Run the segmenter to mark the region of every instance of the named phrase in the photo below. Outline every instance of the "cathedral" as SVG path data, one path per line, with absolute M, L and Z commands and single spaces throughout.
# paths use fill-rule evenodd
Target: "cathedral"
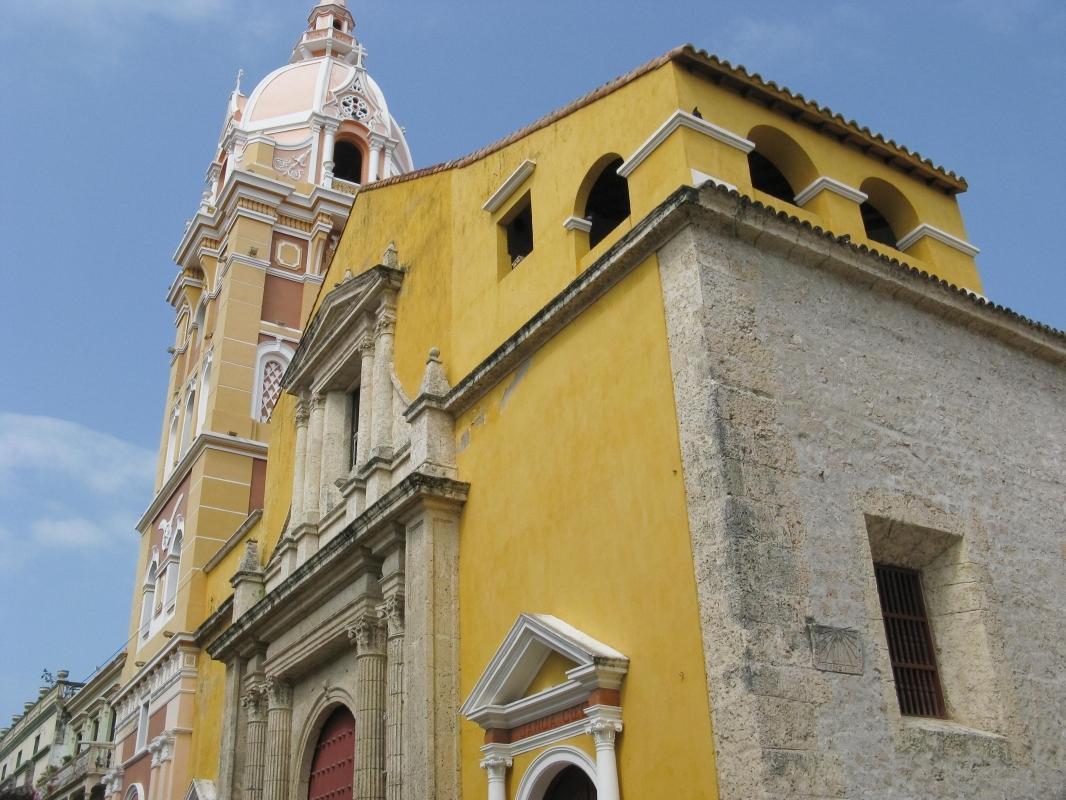
M 248 92 L 234 88 L 201 201 L 175 252 L 175 328 L 154 495 L 139 522 L 140 550 L 126 656 L 113 694 L 113 745 L 101 800 L 496 800 L 1059 797 L 1066 789 L 1066 577 L 1062 517 L 1066 473 L 1066 335 L 986 300 L 957 197 L 968 188 L 963 177 L 827 108 L 689 45 L 673 50 L 514 133 L 457 160 L 419 169 L 368 63 L 345 0 L 317 3 L 289 61 Z

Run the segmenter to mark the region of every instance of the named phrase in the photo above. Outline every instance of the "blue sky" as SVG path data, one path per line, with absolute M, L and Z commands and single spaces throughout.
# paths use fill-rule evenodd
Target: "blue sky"
M 152 463 L 159 440 L 173 317 L 163 298 L 175 271 L 170 256 L 196 205 L 236 71 L 245 68 L 247 89 L 288 57 L 312 0 L 53 0 L 47 4 L 6 3 L 0 31 L 0 276 L 0 336 L 10 356 L 0 381 L 0 615 L 4 656 L 0 663 L 0 726 L 35 693 L 41 668 L 66 668 L 83 677 L 125 642 L 136 552 L 133 523 L 150 500 Z M 682 42 L 694 43 L 807 95 L 966 176 L 972 189 L 960 200 L 990 298 L 1044 322 L 1066 329 L 1066 276 L 1058 236 L 1062 229 L 1061 190 L 1066 181 L 1060 141 L 1066 118 L 1066 8 L 1053 0 L 901 2 L 715 2 L 711 0 L 540 2 L 393 0 L 349 0 L 373 71 L 422 166 L 476 149 Z

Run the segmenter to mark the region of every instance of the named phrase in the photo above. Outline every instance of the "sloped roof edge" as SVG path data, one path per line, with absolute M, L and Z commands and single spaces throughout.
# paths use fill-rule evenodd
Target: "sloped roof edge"
M 472 164 L 622 88 L 642 76 L 674 61 L 708 72 L 714 81 L 746 96 L 753 96 L 769 108 L 815 128 L 820 132 L 854 144 L 904 172 L 920 174 L 927 181 L 952 194 L 964 192 L 969 187 L 965 179 L 902 145 L 799 94 L 731 63 L 689 43 L 675 48 L 627 73 L 608 82 L 570 103 L 544 116 L 527 126 L 467 155 L 369 184 L 361 191 L 371 191 Z

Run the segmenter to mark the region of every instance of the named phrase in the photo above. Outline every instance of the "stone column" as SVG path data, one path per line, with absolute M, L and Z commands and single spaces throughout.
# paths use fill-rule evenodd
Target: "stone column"
M 356 645 L 356 757 L 353 800 L 385 800 L 385 694 L 386 668 L 382 624 L 376 613 L 368 613 L 362 615 L 347 632 Z
M 587 729 L 594 739 L 596 751 L 597 791 L 597 800 L 619 800 L 620 796 L 615 746 L 616 734 L 622 731 L 622 724 L 620 720 L 614 719 L 596 719 L 589 725 Z
M 287 800 L 288 794 L 292 706 L 292 690 L 291 685 L 275 676 L 267 678 L 266 685 L 268 700 L 268 707 L 266 729 L 266 754 L 263 789 L 263 800 Z
M 393 591 L 378 609 L 386 628 L 386 659 L 385 746 L 386 800 L 402 800 L 403 778 L 403 688 L 404 596 L 402 591 Z
M 488 800 L 506 800 L 506 777 L 507 771 L 512 765 L 512 759 L 499 755 L 489 755 L 480 762 L 480 766 L 486 770 L 488 782 Z
M 260 681 L 251 684 L 241 699 L 241 703 L 245 711 L 246 718 L 245 737 L 245 761 L 243 794 L 244 800 L 262 800 L 263 794 L 267 731 L 266 710 L 266 685 Z
M 358 424 L 357 453 L 356 464 L 359 468 L 369 459 L 372 421 L 373 417 L 372 392 L 375 361 L 375 346 L 372 338 L 368 337 L 358 344 L 361 356 L 360 369 L 359 404 L 359 416 L 357 421 L 353 420 L 353 424 Z
M 395 323 L 395 316 L 391 308 L 383 308 L 379 313 L 379 318 L 375 328 L 375 354 L 372 379 L 373 411 L 371 438 L 371 456 L 391 457 L 393 415 L 392 411 L 393 391 L 391 372 Z
M 323 183 L 327 188 L 332 187 L 335 163 L 334 159 L 335 149 L 335 138 L 338 128 L 333 125 L 326 124 L 324 126 L 324 142 L 322 160 Z
M 335 482 L 348 476 L 350 459 L 349 455 L 350 447 L 347 434 L 349 430 L 350 403 L 347 393 L 334 391 L 325 394 L 322 446 L 322 457 L 320 503 L 323 514 L 327 514 L 339 503 L 341 496 Z
M 303 493 L 304 497 L 304 517 L 300 522 L 317 523 L 320 517 L 319 502 L 322 455 L 322 443 L 324 416 L 324 401 L 321 395 L 316 394 L 311 398 L 304 471 Z
M 368 182 L 375 182 L 378 178 L 382 152 L 382 143 L 379 137 L 371 136 L 369 142 L 371 150 L 370 155 L 370 160 L 368 172 Z
M 173 793 L 171 784 L 172 778 L 172 770 L 175 742 L 175 737 L 173 733 L 165 733 L 160 736 L 159 749 L 160 770 L 159 772 L 160 788 L 156 795 L 157 800 L 172 800 Z
M 147 800 L 160 800 L 162 784 L 160 776 L 160 742 L 158 737 L 148 742 L 147 746 L 147 750 L 151 757 L 147 794 Z
M 302 398 L 297 403 L 295 415 L 296 427 L 296 435 L 293 482 L 293 491 L 290 520 L 291 527 L 295 527 L 302 523 L 304 519 L 303 487 L 307 452 L 307 438 L 310 410 L 309 402 Z

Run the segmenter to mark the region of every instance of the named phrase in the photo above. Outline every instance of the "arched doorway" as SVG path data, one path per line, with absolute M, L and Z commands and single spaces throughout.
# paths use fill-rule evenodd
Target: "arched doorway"
M 552 781 L 544 795 L 544 800 L 594 800 L 597 796 L 596 789 L 588 775 L 579 767 L 571 765 L 559 772 Z
M 331 713 L 322 727 L 313 755 L 308 786 L 308 800 L 352 800 L 353 792 L 355 741 L 355 721 L 351 712 L 344 706 L 340 706 Z

